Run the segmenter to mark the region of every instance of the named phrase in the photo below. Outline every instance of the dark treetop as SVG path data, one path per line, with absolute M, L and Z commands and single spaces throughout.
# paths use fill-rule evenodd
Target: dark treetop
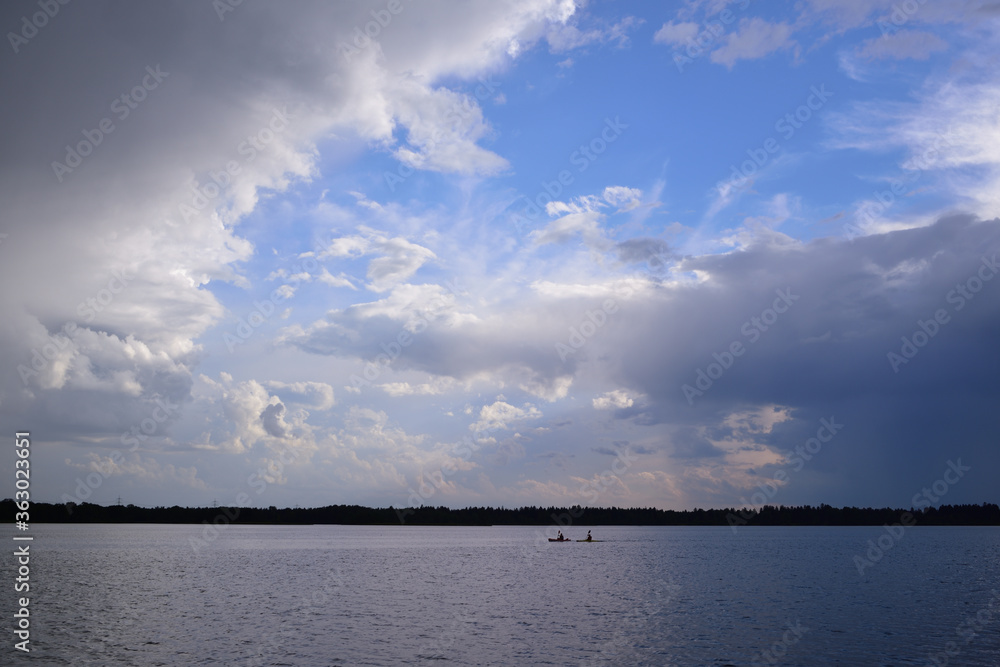
M 627 525 L 743 526 L 814 525 L 832 526 L 896 524 L 908 513 L 918 525 L 1000 525 L 1000 507 L 996 504 L 943 505 L 937 508 L 912 509 L 833 507 L 828 505 L 788 507 L 767 505 L 757 509 L 733 508 L 677 511 L 652 508 L 546 507 L 471 507 L 460 509 L 425 506 L 401 509 L 338 505 L 314 508 L 290 508 L 216 507 L 192 508 L 175 506 L 146 508 L 133 505 L 59 504 L 31 503 L 29 521 L 37 523 L 198 523 L 202 522 L 264 524 L 434 525 Z M 13 522 L 16 510 L 13 499 L 0 500 L 0 516 L 4 522 Z

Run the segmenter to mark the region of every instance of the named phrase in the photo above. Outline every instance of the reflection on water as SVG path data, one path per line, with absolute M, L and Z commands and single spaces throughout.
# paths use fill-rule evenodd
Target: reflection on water
M 736 536 L 726 527 L 594 527 L 599 543 L 537 544 L 535 527 L 464 527 L 230 526 L 209 547 L 193 551 L 188 538 L 201 536 L 200 526 L 110 525 L 35 525 L 32 566 L 32 660 L 44 665 L 425 665 L 446 663 L 462 665 L 805 665 L 924 665 L 947 660 L 950 665 L 999 665 L 1000 649 L 1000 529 L 912 527 L 885 557 L 860 575 L 853 560 L 878 533 L 879 527 L 742 528 Z M 577 527 L 566 530 L 571 538 L 584 536 Z M 4 577 L 10 576 L 10 558 L 3 560 Z

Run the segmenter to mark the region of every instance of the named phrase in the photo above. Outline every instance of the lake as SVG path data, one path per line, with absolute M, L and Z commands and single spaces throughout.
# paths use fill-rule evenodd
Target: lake
M 202 525 L 94 525 L 34 524 L 31 529 L 31 662 L 41 665 L 529 665 L 1000 665 L 1000 528 L 914 526 L 892 536 L 880 527 L 707 527 L 589 527 L 598 543 L 548 544 L 540 527 L 228 526 L 204 542 Z M 15 596 L 8 582 L 3 600 L 5 636 L 11 637 Z M 4 664 L 29 661 L 8 642 L 0 651 Z M 13 558 L 2 559 L 5 581 L 13 581 Z M 587 526 L 565 529 L 570 538 L 585 538 Z M 9 546 L 13 527 L 3 528 Z

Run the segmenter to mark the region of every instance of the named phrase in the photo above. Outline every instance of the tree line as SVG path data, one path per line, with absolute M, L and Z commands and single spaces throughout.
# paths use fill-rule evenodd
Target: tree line
M 192 507 L 140 507 L 132 504 L 104 506 L 86 502 L 61 504 L 31 503 L 30 520 L 34 523 L 211 523 L 222 517 L 229 523 L 306 525 L 311 524 L 476 526 L 499 525 L 576 525 L 751 526 L 833 526 L 897 524 L 902 513 L 911 512 L 918 525 L 1000 525 L 1000 507 L 996 504 L 945 505 L 921 509 L 834 507 L 827 505 L 782 506 L 766 505 L 759 508 L 742 508 L 663 510 L 655 508 L 589 507 L 471 507 L 452 509 L 447 507 L 373 508 L 355 505 L 334 505 L 314 508 Z M 16 508 L 12 499 L 0 500 L 0 516 L 8 523 L 14 520 Z

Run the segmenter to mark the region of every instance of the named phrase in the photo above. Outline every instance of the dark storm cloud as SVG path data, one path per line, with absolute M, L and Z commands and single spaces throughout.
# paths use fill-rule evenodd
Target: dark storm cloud
M 615 248 L 621 261 L 628 264 L 647 263 L 652 270 L 661 269 L 666 262 L 676 258 L 668 243 L 660 239 L 646 238 L 634 238 L 618 243 Z
M 996 464 L 990 403 L 998 397 L 996 336 L 1000 328 L 1000 280 L 991 280 L 1000 249 L 1000 223 L 953 215 L 926 227 L 849 240 L 832 238 L 800 243 L 771 232 L 745 248 L 726 254 L 684 258 L 676 270 L 706 276 L 702 282 L 670 288 L 654 285 L 621 302 L 621 310 L 572 357 L 574 364 L 561 364 L 551 347 L 596 299 L 529 300 L 490 321 L 427 327 L 393 364 L 462 379 L 482 370 L 522 367 L 549 381 L 560 375 L 600 372 L 607 382 L 647 396 L 633 407 L 615 411 L 616 419 L 666 426 L 671 456 L 691 462 L 719 458 L 723 451 L 713 442 L 736 437 L 784 454 L 815 436 L 823 418 L 845 424 L 825 451 L 809 462 L 798 479 L 823 479 L 838 496 L 899 505 L 913 486 L 952 457 L 963 455 L 982 466 L 955 493 L 972 500 L 989 489 L 988 469 Z M 299 343 L 328 353 L 374 359 L 380 340 L 391 341 L 401 324 L 389 318 L 363 320 L 335 312 L 330 325 L 316 329 Z M 722 423 L 730 413 L 773 405 L 787 407 L 790 417 L 768 431 L 742 432 Z M 904 362 L 893 364 L 888 354 L 897 353 Z

